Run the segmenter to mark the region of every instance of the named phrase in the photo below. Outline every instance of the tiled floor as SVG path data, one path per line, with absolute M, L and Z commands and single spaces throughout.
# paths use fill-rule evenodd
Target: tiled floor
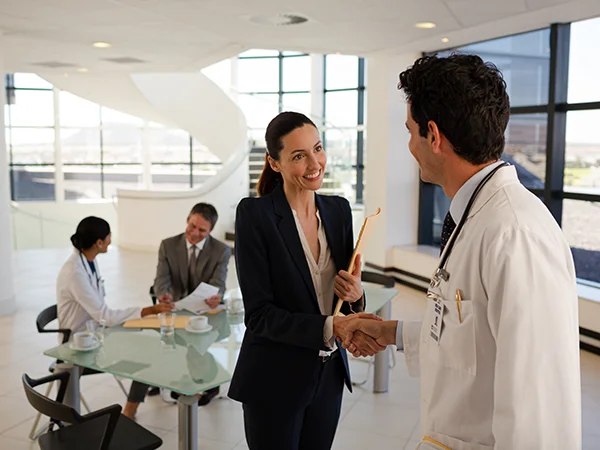
M 39 311 L 53 302 L 56 275 L 71 250 L 31 250 L 17 252 L 15 260 L 18 312 L 13 316 L 0 318 L 0 405 L 0 450 L 37 449 L 37 444 L 29 441 L 28 436 L 35 413 L 27 403 L 19 380 L 23 371 L 35 377 L 46 375 L 50 359 L 42 355 L 42 351 L 54 345 L 54 337 L 40 336 L 35 329 L 35 319 Z M 371 392 L 372 380 L 344 397 L 342 416 L 334 447 L 339 450 L 362 450 L 366 449 L 391 450 L 413 449 L 418 439 L 418 409 L 419 381 L 408 377 L 402 355 L 397 353 L 397 364 L 391 372 L 389 393 L 376 395 Z M 100 267 L 107 286 L 107 299 L 112 306 L 142 305 L 149 301 L 147 293 L 153 278 L 156 261 L 155 255 L 113 250 L 100 257 Z M 228 399 L 222 398 L 199 410 L 200 450 L 223 450 L 246 449 L 243 432 L 243 420 L 240 405 Z M 584 450 L 600 450 L 600 357 L 582 351 L 583 420 Z M 152 396 L 138 411 L 138 422 L 164 438 L 163 449 L 177 450 L 177 407 Z M 105 375 L 95 375 L 82 378 L 82 393 L 93 409 L 125 401 L 124 396 L 112 377 Z M 393 316 L 417 320 L 422 313 L 422 294 L 399 285 L 400 294 L 393 302 Z M 357 380 L 365 378 L 367 364 L 355 360 L 352 364 L 353 377 Z M 230 269 L 228 287 L 236 287 L 235 273 Z

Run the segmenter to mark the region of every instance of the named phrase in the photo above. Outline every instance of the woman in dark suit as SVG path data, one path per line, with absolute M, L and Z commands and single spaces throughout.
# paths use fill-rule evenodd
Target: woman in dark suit
M 245 322 L 247 328 L 229 392 L 231 398 L 243 403 L 246 437 L 250 450 L 325 450 L 331 448 L 339 418 L 344 384 L 352 391 L 346 352 L 336 341 L 336 337 L 343 337 L 345 325 L 359 318 L 377 318 L 367 314 L 349 314 L 364 311 L 365 300 L 360 281 L 360 259 L 353 274 L 346 272 L 353 250 L 353 240 L 351 208 L 347 200 L 336 196 L 321 196 L 315 192 L 321 187 L 326 165 L 326 157 L 317 128 L 311 120 L 299 113 L 283 112 L 273 119 L 266 130 L 267 156 L 257 188 L 260 198 L 247 198 L 241 201 L 237 209 L 235 232 L 235 253 L 237 272 L 245 306 Z M 353 341 L 361 340 L 372 354 L 383 349 L 365 336 L 355 336 Z M 338 298 L 345 302 L 342 311 L 347 317 L 332 317 Z

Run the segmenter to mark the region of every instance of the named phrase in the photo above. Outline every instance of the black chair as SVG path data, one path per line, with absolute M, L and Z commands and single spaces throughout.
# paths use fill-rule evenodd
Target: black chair
M 149 290 L 149 292 L 153 305 L 156 305 L 157 301 L 157 298 L 154 291 L 154 286 L 152 285 Z
M 362 271 L 361 276 L 361 281 L 366 282 L 377 284 L 381 285 L 386 288 L 394 288 L 395 284 L 395 280 L 391 277 L 383 274 L 369 271 Z
M 160 438 L 125 416 L 121 415 L 121 406 L 116 404 L 88 414 L 83 416 L 70 407 L 62 404 L 70 376 L 69 372 L 61 372 L 37 380 L 31 379 L 27 374 L 23 374 L 22 381 L 28 401 L 36 410 L 50 418 L 51 422 L 50 431 L 39 438 L 39 445 L 42 450 L 85 450 L 90 449 L 111 450 L 151 450 L 160 447 L 163 443 Z M 51 399 L 36 391 L 35 387 L 56 381 L 60 382 L 56 400 Z
M 72 331 L 69 329 L 55 328 L 56 329 L 47 328 L 47 326 L 58 318 L 57 309 L 57 305 L 55 304 L 46 308 L 40 313 L 36 319 L 36 326 L 39 333 L 62 333 L 62 344 L 68 343 Z M 42 414 L 38 414 L 35 420 L 29 435 L 30 439 L 35 440 L 40 433 L 46 430 L 46 426 L 37 432 L 37 428 Z M 81 374 L 83 376 L 103 373 L 88 368 L 84 368 Z M 63 361 L 53 361 L 48 369 L 51 374 L 54 374 L 57 365 Z M 80 395 L 81 402 L 88 413 L 91 411 L 83 395 Z M 126 397 L 128 393 L 120 380 L 115 377 L 115 379 Z M 46 396 L 49 396 L 54 383 L 50 383 L 47 389 Z

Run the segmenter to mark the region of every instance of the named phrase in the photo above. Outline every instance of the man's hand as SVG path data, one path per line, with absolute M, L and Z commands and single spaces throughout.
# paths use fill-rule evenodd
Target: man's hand
M 220 304 L 222 299 L 222 295 L 218 294 L 217 294 L 205 300 L 206 304 L 211 308 L 215 308 Z
M 361 282 L 361 255 L 357 255 L 355 262 L 355 266 L 352 274 L 343 270 L 339 271 L 334 280 L 334 291 L 340 300 L 352 303 L 361 299 L 363 295 L 363 290 Z
M 389 345 L 394 344 L 396 340 L 397 321 L 379 321 L 361 320 L 354 326 L 357 326 L 352 336 L 344 338 L 342 346 L 355 356 L 365 356 L 364 346 L 363 341 L 357 337 L 362 333 L 373 339 L 379 348 L 384 349 Z
M 171 294 L 167 293 L 165 293 L 158 297 L 158 302 L 161 303 L 172 303 L 173 301 L 173 297 Z
M 371 356 L 381 350 L 379 344 L 372 338 L 363 333 L 359 335 L 356 339 L 353 338 L 356 330 L 360 328 L 362 322 L 368 322 L 379 323 L 383 320 L 374 314 L 362 313 L 341 317 L 336 315 L 333 320 L 333 334 L 341 341 L 350 343 L 354 341 L 358 353 Z

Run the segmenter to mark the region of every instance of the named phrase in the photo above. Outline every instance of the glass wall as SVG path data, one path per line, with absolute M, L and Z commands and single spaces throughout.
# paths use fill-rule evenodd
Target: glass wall
M 119 187 L 155 187 L 175 189 L 197 186 L 216 172 L 222 162 L 184 131 L 164 127 L 91 102 L 65 91 L 61 91 L 34 74 L 17 73 L 6 77 L 8 105 L 6 109 L 6 137 L 8 145 L 12 194 L 14 200 L 58 201 L 84 199 L 110 199 Z M 269 50 L 250 50 L 233 59 L 223 61 L 203 70 L 206 75 L 226 91 L 232 90 L 247 118 L 250 139 L 255 147 L 250 166 L 251 192 L 264 162 L 264 132 L 269 121 L 284 109 L 305 113 L 319 126 L 328 156 L 327 172 L 321 193 L 343 195 L 353 202 L 362 203 L 364 184 L 364 150 L 365 63 L 363 59 L 346 55 L 308 55 L 300 52 Z
M 328 156 L 328 163 L 332 169 L 336 181 L 343 190 L 345 196 L 357 203 L 363 203 L 364 179 L 364 140 L 365 66 L 364 59 L 354 56 L 334 54 L 324 56 L 324 119 L 323 140 Z
M 327 152 L 328 160 L 326 175 L 321 193 L 343 195 L 353 202 L 362 203 L 363 195 L 364 102 L 365 89 L 364 76 L 364 61 L 356 56 L 340 55 L 325 55 L 322 60 L 323 68 L 321 73 L 316 73 L 321 69 L 320 64 L 314 67 L 311 55 L 295 52 L 268 50 L 251 50 L 238 55 L 238 77 L 239 102 L 247 117 L 250 136 L 255 147 L 256 161 L 251 157 L 251 187 L 255 186 L 262 167 L 265 129 L 272 118 L 282 111 L 298 111 L 310 117 L 322 131 L 324 146 Z M 314 94 L 322 93 L 322 107 L 314 102 Z
M 578 277 L 588 283 L 600 283 L 600 164 L 600 139 L 595 129 L 600 121 L 600 88 L 595 75 L 600 69 L 600 53 L 594 44 L 600 37 L 600 18 L 569 24 L 554 25 L 550 28 L 475 44 L 438 53 L 444 55 L 454 51 L 479 54 L 484 60 L 494 62 L 503 71 L 511 100 L 511 117 L 506 133 L 506 146 L 503 158 L 514 165 L 522 183 L 542 199 L 563 229 L 573 252 Z M 451 202 L 439 187 L 422 183 L 419 242 L 423 244 L 439 244 L 441 224 Z
M 7 105 L 5 109 L 6 134 L 12 199 L 16 201 L 44 201 L 113 198 L 118 187 L 156 186 L 162 188 L 182 189 L 198 185 L 215 173 L 221 163 L 210 151 L 193 140 L 187 132 L 167 128 L 99 105 L 55 88 L 37 75 L 18 73 L 6 76 Z M 147 173 L 143 170 L 146 163 L 151 168 Z

